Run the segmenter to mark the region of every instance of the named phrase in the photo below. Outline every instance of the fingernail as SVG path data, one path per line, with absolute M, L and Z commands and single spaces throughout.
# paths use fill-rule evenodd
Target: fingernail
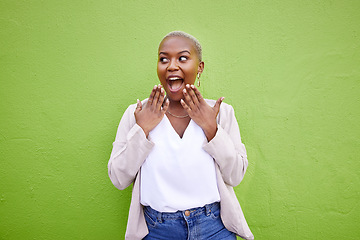
M 191 88 L 194 88 L 196 86 L 192 85 L 191 84 Z
M 157 87 L 157 85 L 155 85 L 153 89 L 156 89 Z
M 189 84 L 185 84 L 187 85 L 185 86 L 189 88 L 191 86 Z
M 186 89 L 183 89 L 183 93 L 186 93 Z

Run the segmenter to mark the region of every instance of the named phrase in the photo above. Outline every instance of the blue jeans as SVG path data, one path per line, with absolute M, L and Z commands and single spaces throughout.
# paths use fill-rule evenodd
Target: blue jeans
M 236 235 L 225 228 L 220 217 L 220 203 L 213 203 L 202 207 L 196 208 L 185 211 L 178 211 L 174 213 L 162 213 L 155 210 L 150 207 L 144 207 L 144 213 L 146 222 L 150 233 L 143 239 L 146 240 L 200 240 L 236 240 Z

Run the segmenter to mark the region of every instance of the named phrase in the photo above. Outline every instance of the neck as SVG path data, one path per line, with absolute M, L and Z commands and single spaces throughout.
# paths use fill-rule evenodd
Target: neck
M 168 110 L 172 113 L 178 115 L 186 115 L 187 113 L 186 111 L 182 106 L 180 102 L 181 101 L 174 101 L 170 99 L 169 98 L 170 103 L 169 104 Z

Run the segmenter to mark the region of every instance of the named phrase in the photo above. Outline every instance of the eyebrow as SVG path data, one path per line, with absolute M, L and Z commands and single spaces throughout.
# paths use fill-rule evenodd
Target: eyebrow
M 178 54 L 185 53 L 186 52 L 190 54 L 191 54 L 190 51 L 186 50 L 184 50 L 179 52 L 178 53 Z M 161 54 L 168 55 L 168 53 L 164 52 L 159 52 L 159 56 Z

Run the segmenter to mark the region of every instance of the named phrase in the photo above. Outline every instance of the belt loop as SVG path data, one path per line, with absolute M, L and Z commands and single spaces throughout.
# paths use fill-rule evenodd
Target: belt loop
M 157 218 L 159 223 L 162 223 L 162 213 L 161 212 L 157 212 Z
M 208 216 L 210 215 L 211 211 L 211 204 L 206 204 L 205 207 L 207 217 Z

